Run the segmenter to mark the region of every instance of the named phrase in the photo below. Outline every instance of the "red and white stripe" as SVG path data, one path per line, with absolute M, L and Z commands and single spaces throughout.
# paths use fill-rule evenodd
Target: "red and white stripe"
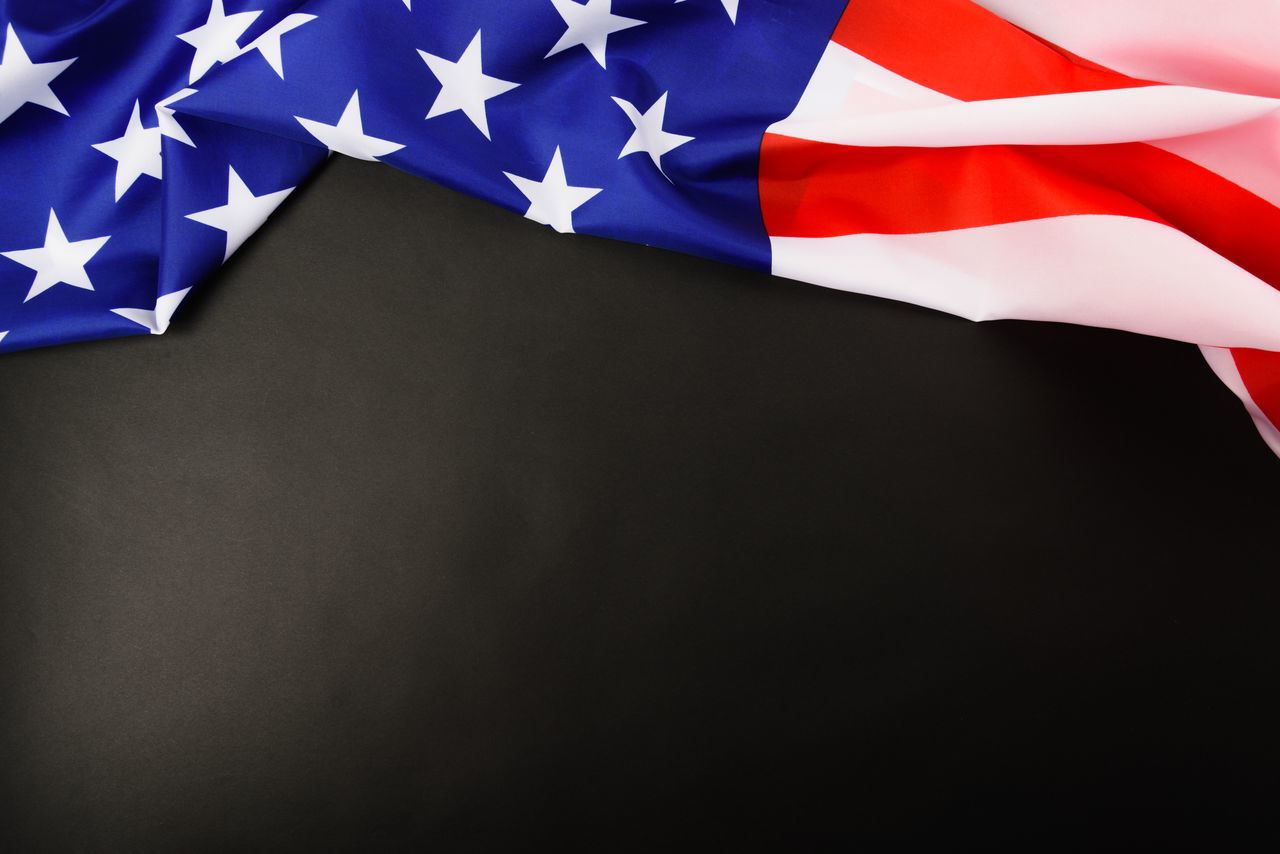
M 1123 329 L 1200 344 L 1211 366 L 1245 403 L 1267 442 L 1280 454 L 1280 108 L 1280 63 L 1271 34 L 1280 32 L 1280 4 L 1266 0 L 1239 0 L 1228 14 L 1210 0 L 1064 0 L 858 0 L 849 5 L 793 115 L 773 126 L 762 142 L 759 190 L 776 275 L 916 303 L 977 320 L 1001 318 L 1052 320 Z

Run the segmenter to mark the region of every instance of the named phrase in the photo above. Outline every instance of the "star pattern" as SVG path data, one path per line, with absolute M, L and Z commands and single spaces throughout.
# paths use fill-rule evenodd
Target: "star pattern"
M 87 290 L 93 290 L 93 286 L 84 266 L 90 261 L 110 238 L 106 236 L 76 241 L 68 240 L 57 218 L 55 211 L 51 208 L 43 247 L 0 253 L 4 257 L 36 271 L 36 276 L 23 302 L 27 302 L 57 284 L 61 283 Z
M 162 136 L 175 139 L 191 147 L 195 147 L 195 144 L 174 116 L 173 104 L 191 95 L 196 93 L 197 89 L 185 88 L 167 97 L 155 105 L 159 128 Z
M 260 15 L 260 10 L 225 15 L 223 0 L 211 0 L 211 7 L 206 23 L 195 29 L 178 35 L 179 39 L 195 47 L 196 53 L 192 60 L 188 82 L 193 84 L 206 74 L 214 65 L 228 62 L 242 54 L 237 41 Z
M 559 147 L 557 147 L 542 181 L 536 181 L 506 172 L 503 173 L 531 203 L 524 216 L 530 219 L 549 226 L 561 233 L 573 233 L 572 212 L 599 193 L 602 188 L 575 187 L 568 184 Z
M 49 84 L 71 65 L 76 58 L 40 63 L 32 62 L 18 37 L 12 23 L 7 27 L 3 53 L 0 57 L 0 124 L 25 104 L 32 103 L 65 115 L 70 114 L 51 88 Z
M 315 19 L 316 15 L 298 13 L 289 15 L 259 36 L 238 52 L 237 57 L 256 51 L 260 53 L 280 78 L 284 79 L 284 74 L 281 37 L 287 33 Z
M 462 111 L 488 140 L 490 138 L 485 101 L 516 88 L 519 84 L 489 76 L 483 73 L 481 59 L 481 31 L 477 30 L 475 35 L 459 59 L 455 62 L 418 50 L 421 57 L 442 87 L 426 116 L 429 119 L 458 110 Z
M 279 140 L 312 141 L 332 152 L 372 161 L 393 157 L 402 168 L 431 174 L 424 157 L 466 157 L 475 148 L 472 181 L 489 182 L 487 195 L 523 200 L 524 216 L 562 232 L 575 232 L 575 213 L 602 193 L 605 206 L 587 209 L 594 226 L 624 210 L 651 233 L 662 234 L 694 224 L 658 200 L 646 158 L 669 184 L 672 153 L 695 138 L 666 128 L 669 98 L 678 104 L 677 127 L 708 108 L 707 88 L 723 85 L 718 78 L 701 85 L 697 50 L 687 61 L 668 51 L 654 51 L 663 17 L 651 3 L 643 20 L 614 13 L 614 0 L 528 0 L 545 25 L 532 57 L 520 57 L 520 23 L 503 0 L 450 0 L 476 14 L 442 18 L 425 31 L 435 41 L 417 50 L 398 49 L 361 59 L 365 38 L 388 34 L 416 20 L 412 0 L 402 0 L 410 19 L 395 13 L 394 4 L 295 4 L 229 0 L 207 0 L 181 0 L 184 25 L 157 36 L 130 19 L 92 26 L 98 40 L 21 40 L 14 26 L 6 26 L 0 56 L 0 122 L 30 103 L 65 115 L 93 102 L 81 94 L 108 91 L 118 104 L 134 98 L 133 109 L 102 132 L 98 116 L 46 122 L 28 150 L 76 169 L 77 187 L 113 185 L 113 202 L 62 183 L 49 186 L 36 211 L 50 210 L 44 245 L 0 253 L 0 330 L 21 330 L 17 306 L 62 283 L 61 298 L 38 301 L 27 316 L 38 322 L 20 333 L 23 346 L 57 335 L 40 312 L 78 300 L 103 314 L 104 330 L 162 332 L 193 282 L 213 266 L 215 245 L 225 262 L 287 197 L 298 178 L 272 178 L 273 174 L 301 175 L 317 155 Z M 108 64 L 163 44 L 176 61 L 148 66 L 149 79 Z M 675 16 L 713 40 L 726 31 L 719 13 Z M 157 287 L 138 289 L 137 271 L 167 251 L 175 263 L 158 265 Z M 530 177 L 529 146 L 554 150 L 541 178 Z M 76 199 L 75 240 L 68 239 L 53 209 L 69 207 Z M 53 139 L 58 127 L 91 129 L 75 138 L 76 155 Z M 21 173 L 0 159 L 0 174 L 6 187 L 25 187 Z M 639 62 L 653 89 L 643 95 L 628 83 Z M 704 145 L 723 143 L 724 131 L 703 123 Z M 430 122 L 460 112 L 484 140 L 451 121 Z M 408 129 L 420 104 L 427 107 L 424 130 Z M 109 239 L 115 247 L 109 263 L 92 261 Z M 647 24 L 654 25 L 612 41 L 614 64 L 609 64 L 610 37 Z M 735 24 L 739 0 L 719 0 Z M 565 157 L 576 177 L 596 186 L 579 186 L 567 180 Z M 67 327 L 80 337 L 84 314 L 76 314 Z M 505 138 L 519 119 L 530 130 Z M 56 80 L 75 62 L 83 73 Z M 419 2 L 417 19 L 437 10 Z M 172 215 L 197 225 L 173 228 Z M 0 221 L 6 227 L 25 217 L 16 214 Z M 232 165 L 249 175 L 258 196 Z M 497 44 L 516 53 L 494 55 Z M 63 51 L 49 44 L 84 45 Z M 367 120 L 382 134 L 366 133 Z
M 668 93 L 664 92 L 646 112 L 642 113 L 631 103 L 618 97 L 611 98 L 624 112 L 632 123 L 635 129 L 618 156 L 618 160 L 633 153 L 647 153 L 662 175 L 670 181 L 661 164 L 661 156 L 686 143 L 692 141 L 694 137 L 666 132 L 662 126 L 665 119 L 666 100 Z
M 161 127 L 145 128 L 141 125 L 139 103 L 135 102 L 124 136 L 106 142 L 95 144 L 92 147 L 117 161 L 115 179 L 115 198 L 117 202 L 139 177 L 145 174 L 158 179 L 162 178 L 161 139 Z
M 218 207 L 188 214 L 187 218 L 197 222 L 226 232 L 226 246 L 223 260 L 227 260 L 295 188 L 290 188 L 257 196 L 248 187 L 232 167 L 228 167 L 229 171 L 227 204 Z
M 298 116 L 294 117 L 310 134 L 333 152 L 372 161 L 401 149 L 404 145 L 364 134 L 357 89 L 352 95 L 336 125 L 331 125 Z
M 617 32 L 641 25 L 647 22 L 613 14 L 611 8 L 612 0 L 587 0 L 585 5 L 569 0 L 550 0 L 566 25 L 566 31 L 546 55 L 545 59 L 579 45 L 583 45 L 602 68 L 606 68 L 607 37 Z
M 130 308 L 113 308 L 112 312 L 126 319 L 145 327 L 153 334 L 163 334 L 168 327 L 172 317 L 178 307 L 192 288 L 188 287 L 178 291 L 163 295 L 157 298 L 154 308 L 150 309 Z

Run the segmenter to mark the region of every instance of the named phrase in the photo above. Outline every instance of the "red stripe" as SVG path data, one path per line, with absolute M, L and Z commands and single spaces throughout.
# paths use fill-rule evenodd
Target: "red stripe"
M 1157 220 L 1161 217 L 1124 192 L 1074 173 L 1082 170 L 1061 163 L 1082 152 L 1059 147 L 991 146 L 941 149 L 896 147 L 853 147 L 767 134 L 763 140 L 759 183 L 766 230 L 776 237 L 826 237 L 859 233 L 899 234 L 950 230 L 1071 214 L 1116 214 Z
M 1274 426 L 1280 429 L 1280 353 L 1251 349 L 1232 349 L 1232 353 L 1241 376 L 1254 402 L 1267 416 Z
M 980 100 L 1131 87 L 1152 84 L 1112 71 L 1043 41 L 968 0 L 853 0 L 848 6 L 831 40 L 874 62 L 924 86 L 962 100 Z
M 853 147 L 767 134 L 762 142 L 760 194 L 766 229 L 773 236 L 823 237 L 857 233 L 916 233 L 974 227 L 1046 217 L 1087 214 L 1121 215 L 1168 223 L 1272 285 L 1280 284 L 1280 254 L 1274 251 L 1276 235 L 1280 233 L 1280 209 L 1215 173 L 1168 152 L 1140 143 L 1087 146 L 991 146 L 944 149 Z
M 780 236 L 830 236 L 857 232 L 914 233 L 1072 214 L 1107 213 L 1167 222 L 1270 284 L 1280 288 L 1280 258 L 1268 248 L 1280 230 L 1280 210 L 1208 169 L 1142 143 L 1087 147 L 993 147 L 946 149 L 858 149 L 766 135 L 762 147 L 760 193 L 768 232 Z M 966 0 L 852 0 L 831 40 L 892 71 L 942 94 L 968 101 L 1153 85 L 1103 67 L 1046 42 Z M 1251 399 L 1280 428 L 1280 353 L 1237 348 L 1231 351 Z

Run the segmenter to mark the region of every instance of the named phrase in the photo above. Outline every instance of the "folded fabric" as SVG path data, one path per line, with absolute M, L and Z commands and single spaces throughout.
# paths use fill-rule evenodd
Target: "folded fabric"
M 1280 256 L 1273 236 L 1280 225 L 1280 65 L 1268 36 L 1280 27 L 1280 4 L 1240 0 L 1226 16 L 1210 0 L 1187 0 L 1173 13 L 1158 0 L 918 0 L 793 0 L 528 0 L 311 0 L 0 0 L 0 349 L 12 350 L 92 338 L 163 332 L 185 295 L 227 259 L 330 152 L 381 161 L 510 209 L 562 232 L 584 232 L 670 248 L 826 286 L 907 301 L 974 319 L 1021 318 L 1104 326 L 1191 342 L 1247 407 L 1264 438 L 1280 454 Z

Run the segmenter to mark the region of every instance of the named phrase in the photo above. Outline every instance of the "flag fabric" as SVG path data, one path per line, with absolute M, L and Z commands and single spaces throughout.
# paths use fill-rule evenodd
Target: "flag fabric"
M 379 161 L 498 204 L 562 232 L 583 232 L 670 248 L 826 286 L 912 302 L 973 319 L 1022 318 L 1110 327 L 1190 342 L 1244 404 L 1268 444 L 1280 448 L 1280 61 L 1273 52 L 1280 2 L 1237 0 L 1228 16 L 1209 0 L 896 0 L 310 0 L 0 0 L 0 351 L 164 330 L 185 296 L 233 253 L 330 153 Z

